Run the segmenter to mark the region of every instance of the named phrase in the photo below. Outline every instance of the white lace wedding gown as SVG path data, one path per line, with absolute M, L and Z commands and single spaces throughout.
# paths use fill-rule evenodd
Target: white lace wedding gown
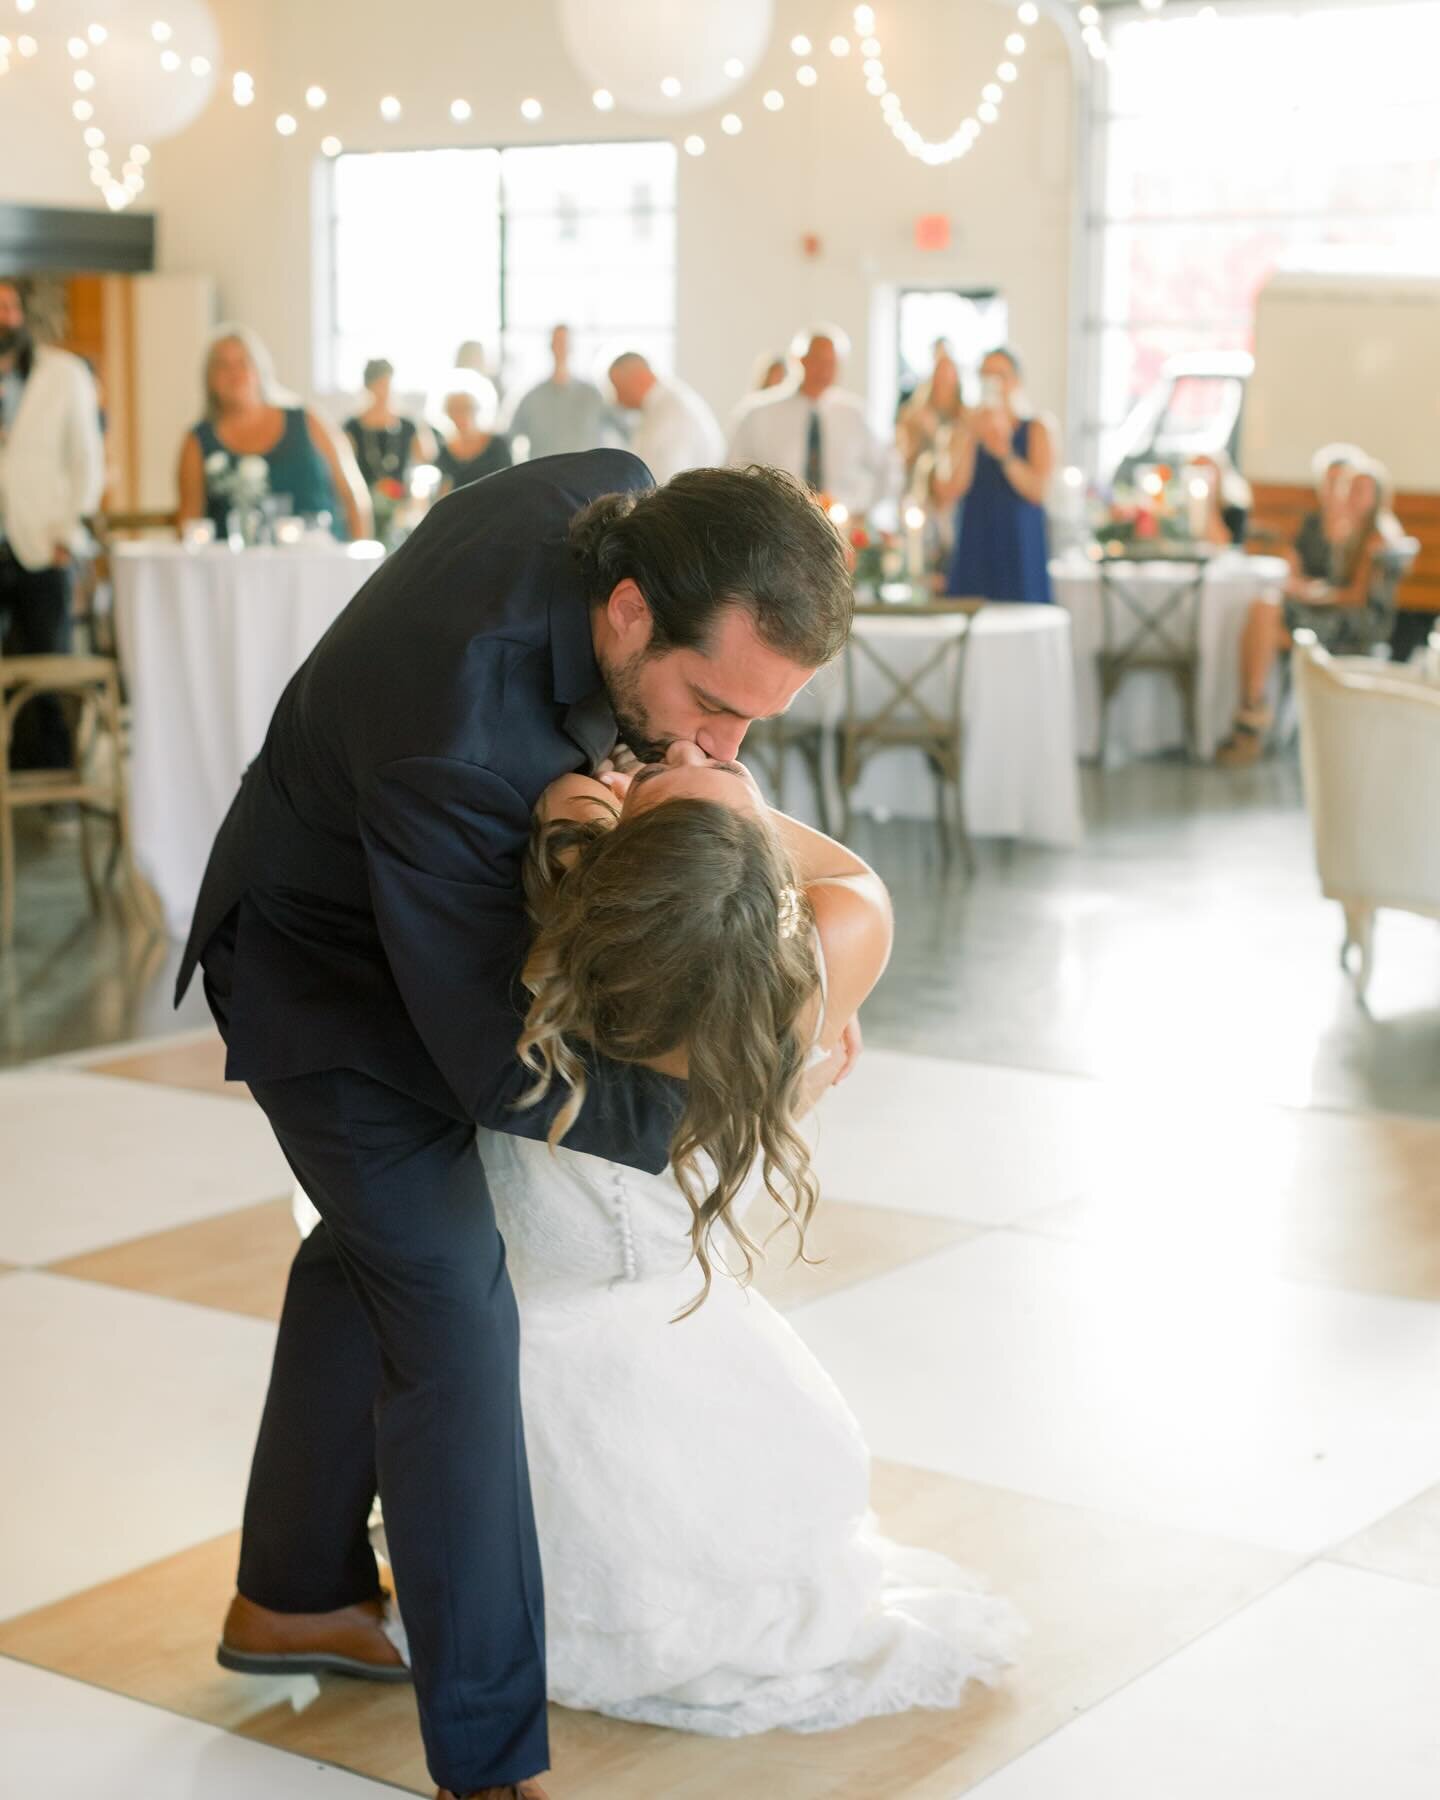
M 954 1708 L 970 1680 L 993 1682 L 1011 1662 L 1024 1629 L 1013 1609 L 944 1557 L 894 1544 L 881 1535 L 869 1510 L 869 1455 L 853 1413 L 812 1353 L 766 1300 L 718 1272 L 708 1301 L 688 1319 L 669 1321 L 697 1292 L 700 1277 L 689 1252 L 689 1208 L 674 1180 L 513 1137 L 482 1131 L 479 1138 L 520 1308 L 526 1441 L 544 1574 L 550 1698 L 568 1706 L 715 1736 L 739 1736 L 778 1727 L 815 1732 L 914 1707 Z M 757 1242 L 777 1215 L 757 1176 L 750 1188 Z

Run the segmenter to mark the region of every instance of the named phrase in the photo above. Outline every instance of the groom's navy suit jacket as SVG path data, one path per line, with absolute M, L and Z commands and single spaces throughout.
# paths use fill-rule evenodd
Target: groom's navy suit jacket
M 564 1092 L 520 1113 L 513 1105 L 530 1081 L 514 1052 L 526 1001 L 518 980 L 529 933 L 520 880 L 535 799 L 561 773 L 591 767 L 614 747 L 615 729 L 592 646 L 589 612 L 566 532 L 575 512 L 598 495 L 654 485 L 643 463 L 623 451 L 602 450 L 529 462 L 462 489 L 440 503 L 357 594 L 289 684 L 212 850 L 178 981 L 177 1002 L 218 931 L 232 936 L 226 1032 L 230 1078 L 269 1081 L 335 1068 L 354 1068 L 443 1111 L 522 1135 L 543 1136 Z M 648 1071 L 592 1059 L 589 1100 L 566 1145 L 658 1172 L 665 1165 L 681 1089 Z

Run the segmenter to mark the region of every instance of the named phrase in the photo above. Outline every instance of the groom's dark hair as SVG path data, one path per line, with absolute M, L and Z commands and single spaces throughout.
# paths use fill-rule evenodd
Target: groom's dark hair
M 803 486 L 778 469 L 756 466 L 743 469 L 704 468 L 684 472 L 657 489 L 603 496 L 583 508 L 572 521 L 569 541 L 580 563 L 589 603 L 602 604 L 622 580 L 632 579 L 641 590 L 655 620 L 650 653 L 705 646 L 717 613 L 726 605 L 743 605 L 753 614 L 761 641 L 802 667 L 819 667 L 835 658 L 847 639 L 853 616 L 853 589 L 841 538 L 832 523 Z

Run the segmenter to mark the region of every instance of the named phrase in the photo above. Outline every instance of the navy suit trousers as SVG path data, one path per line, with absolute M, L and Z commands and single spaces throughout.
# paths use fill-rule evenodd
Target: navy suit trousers
M 291 1272 L 246 1504 L 238 1586 L 247 1599 L 280 1612 L 328 1611 L 374 1596 L 379 1586 L 366 1523 L 378 1488 L 412 1660 L 427 1758 L 436 1782 L 457 1792 L 518 1781 L 548 1767 L 542 1582 L 520 1412 L 518 1313 L 473 1128 L 355 1071 L 341 1069 L 252 1085 L 291 1167 L 324 1221 L 298 1252 Z M 224 1030 L 226 958 L 223 943 L 206 960 L 207 993 Z

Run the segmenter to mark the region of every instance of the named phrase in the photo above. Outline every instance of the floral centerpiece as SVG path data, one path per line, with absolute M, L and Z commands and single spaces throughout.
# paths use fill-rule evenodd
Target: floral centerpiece
M 1134 486 L 1117 485 L 1091 522 L 1101 552 L 1112 555 L 1152 553 L 1158 557 L 1181 548 L 1193 549 L 1204 540 L 1205 507 L 1209 496 L 1208 482 L 1199 490 L 1204 478 L 1179 474 L 1170 465 L 1157 464 L 1140 472 Z
M 905 550 L 895 533 L 873 530 L 862 521 L 844 527 L 851 560 L 854 584 L 858 591 L 878 592 L 881 585 L 905 580 L 906 569 Z
M 224 449 L 213 452 L 206 460 L 204 466 L 207 494 L 225 503 L 229 516 L 229 535 L 249 544 L 259 543 L 265 524 L 264 503 L 269 494 L 269 465 L 263 456 L 252 454 L 233 458 Z
M 370 488 L 374 520 L 374 535 L 389 548 L 394 548 L 402 534 L 400 513 L 408 497 L 406 486 L 394 475 L 386 475 L 375 481 Z

